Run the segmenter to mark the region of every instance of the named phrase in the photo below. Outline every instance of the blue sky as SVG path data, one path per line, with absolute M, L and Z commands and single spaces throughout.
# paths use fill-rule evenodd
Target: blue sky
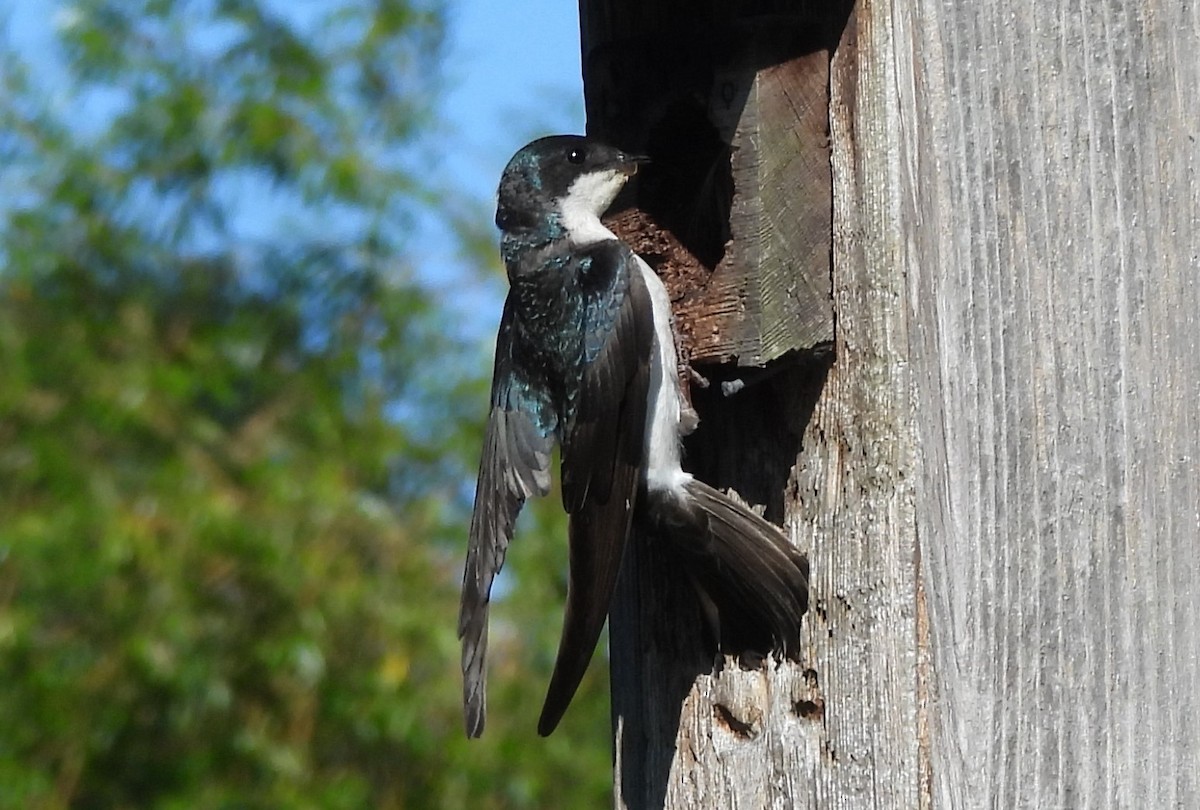
M 455 133 L 456 152 L 448 152 L 448 165 L 468 189 L 481 190 L 493 185 L 509 155 L 532 137 L 552 131 L 583 131 L 582 92 L 577 4 L 544 0 L 450 0 L 449 13 L 450 26 L 445 66 L 448 93 L 442 110 Z M 53 26 L 64 17 L 71 4 L 52 0 L 12 0 L 3 14 L 11 19 L 11 43 L 41 70 L 57 72 L 53 57 Z M 321 7 L 311 0 L 283 4 L 291 13 L 303 17 L 305 6 Z
M 466 0 L 450 6 L 450 32 L 445 68 L 448 91 L 442 110 L 450 135 L 441 154 L 447 181 L 485 203 L 481 214 L 490 222 L 494 209 L 494 195 L 501 171 L 513 153 L 532 138 L 547 134 L 584 131 L 584 118 L 577 3 L 545 0 Z M 426 222 L 418 262 L 427 277 L 445 293 L 458 295 L 458 281 L 466 276 L 453 238 L 434 222 Z M 465 320 L 469 337 L 494 336 L 502 301 L 495 291 L 482 291 L 461 301 L 462 309 L 473 316 Z
M 577 4 L 570 2 L 543 0 L 448 0 L 449 29 L 444 68 L 446 93 L 441 108 L 445 134 L 436 141 L 436 180 L 482 202 L 480 215 L 490 222 L 495 188 L 502 170 L 510 155 L 531 138 L 555 132 L 582 132 L 584 126 Z M 423 217 L 412 250 L 418 276 L 440 294 L 455 298 L 459 309 L 473 316 L 462 321 L 471 339 L 494 331 L 501 303 L 495 289 L 463 289 L 461 282 L 470 275 L 453 236 L 436 217 Z M 57 67 L 54 55 L 54 28 L 69 12 L 70 4 L 51 0 L 11 0 L 2 14 L 8 19 L 9 42 L 41 73 L 46 85 L 53 85 Z M 299 19 L 323 8 L 321 0 L 271 0 Z M 262 206 L 248 205 L 250 212 L 262 211 Z M 255 223 L 245 223 L 253 231 Z
M 583 132 L 582 85 L 577 4 L 571 2 L 467 0 L 451 8 L 451 42 L 445 70 L 452 89 L 444 106 L 451 125 L 457 129 L 465 153 L 451 156 L 451 167 L 463 182 L 492 194 L 502 168 L 514 151 L 533 137 L 554 132 Z

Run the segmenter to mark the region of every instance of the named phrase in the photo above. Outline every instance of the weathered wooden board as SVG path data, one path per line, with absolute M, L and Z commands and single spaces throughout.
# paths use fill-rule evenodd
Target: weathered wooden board
M 825 18 L 785 0 L 769 0 L 741 10 L 723 3 L 698 4 L 685 0 L 646 3 L 629 0 L 581 1 L 588 132 L 651 155 L 653 162 L 640 175 L 635 207 L 614 221 L 613 228 L 646 258 L 667 283 L 676 304 L 684 359 L 755 366 L 832 341 L 833 324 L 830 291 L 830 236 L 831 202 L 828 139 L 828 51 L 832 43 Z
M 805 792 L 781 797 L 775 806 L 916 808 L 920 805 L 922 760 L 917 536 L 915 527 L 911 387 L 899 178 L 893 144 L 900 125 L 895 108 L 895 45 L 891 3 L 862 0 L 850 20 L 831 64 L 831 137 L 833 156 L 833 290 L 836 318 L 835 360 L 806 431 L 789 492 L 794 531 L 809 554 L 812 576 L 808 665 L 819 681 L 825 716 L 817 730 L 822 757 L 808 761 L 797 782 L 812 784 Z
M 820 50 L 758 69 L 752 64 L 715 81 L 712 105 L 721 112 L 713 117 L 729 116 L 728 132 L 721 132 L 731 143 L 730 167 L 734 191 L 729 214 L 729 242 L 715 270 L 699 289 L 682 291 L 676 313 L 695 361 L 736 361 L 745 365 L 762 365 L 796 349 L 807 349 L 833 340 L 830 268 L 831 176 L 828 145 L 829 51 Z M 737 81 L 744 73 L 749 92 L 735 104 Z
M 935 807 L 1200 808 L 1200 176 L 1200 4 L 1158 1 L 954 3 L 921 0 L 898 6 L 894 23 L 898 138 L 912 347 L 913 412 L 920 464 L 913 470 L 936 699 L 929 704 L 932 788 Z

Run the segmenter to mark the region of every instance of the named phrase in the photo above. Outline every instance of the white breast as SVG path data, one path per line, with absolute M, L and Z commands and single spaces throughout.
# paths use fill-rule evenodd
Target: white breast
M 634 255 L 652 304 L 655 338 L 651 359 L 645 446 L 647 485 L 651 490 L 679 490 L 693 477 L 681 469 L 681 416 L 683 411 L 669 297 L 664 284 L 643 259 Z M 617 237 L 603 225 L 596 213 L 605 209 L 626 179 L 623 175 L 598 173 L 583 176 L 573 184 L 568 195 L 560 204 L 560 214 L 569 239 L 577 247 Z M 688 429 L 694 427 L 695 417 L 693 412 Z
M 646 433 L 646 474 L 648 488 L 656 490 L 679 490 L 691 479 L 691 475 L 682 470 L 680 445 L 682 402 L 669 296 L 663 283 L 641 257 L 634 255 L 651 298 L 655 331 L 655 345 L 652 353 Z

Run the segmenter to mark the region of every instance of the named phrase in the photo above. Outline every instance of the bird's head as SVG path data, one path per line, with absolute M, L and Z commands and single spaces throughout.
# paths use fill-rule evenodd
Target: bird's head
M 557 215 L 564 226 L 570 229 L 570 222 L 589 217 L 597 220 L 611 204 L 626 182 L 646 160 L 584 136 L 561 135 L 541 138 L 530 143 L 517 152 L 505 168 L 499 185 L 496 224 L 501 230 L 510 231 L 537 227 L 545 222 L 547 215 Z

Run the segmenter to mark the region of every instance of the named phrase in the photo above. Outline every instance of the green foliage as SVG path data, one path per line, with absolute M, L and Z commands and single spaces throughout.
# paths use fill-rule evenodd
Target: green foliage
M 563 529 L 552 503 L 526 520 L 494 622 L 491 722 L 482 742 L 462 735 L 455 616 L 471 476 L 486 396 L 481 360 L 447 337 L 443 314 L 412 279 L 403 261 L 410 214 L 435 197 L 404 171 L 406 155 L 430 120 L 442 11 L 397 0 L 333 4 L 312 19 L 278 16 L 276 2 L 89 1 L 71 7 L 61 30 L 70 91 L 56 103 L 24 66 L 5 56 L 0 129 L 0 489 L 0 807 L 464 807 L 501 808 L 606 806 L 609 780 L 608 716 L 600 673 L 592 673 L 556 736 L 542 741 L 533 732 L 555 647 L 564 588 Z

